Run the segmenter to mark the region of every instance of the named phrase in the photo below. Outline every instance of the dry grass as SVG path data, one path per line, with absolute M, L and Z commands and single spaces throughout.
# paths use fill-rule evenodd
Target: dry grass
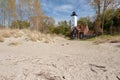
M 117 36 L 111 40 L 110 39 L 110 43 L 120 43 L 120 36 Z
M 42 40 L 41 33 L 39 32 L 30 32 L 29 34 L 28 32 L 27 38 L 28 36 L 29 40 L 34 42 L 41 41 Z
M 0 38 L 0 42 L 4 42 L 4 39 L 1 35 Z
M 0 30 L 0 35 L 5 38 L 7 38 L 11 37 L 15 34 L 17 34 L 15 33 L 19 31 L 15 30 L 5 29 L 1 29 L 3 30 Z
M 44 43 L 49 43 L 52 39 L 50 38 L 54 38 L 49 34 L 48 34 L 44 36 L 46 37 L 45 38 Z
M 22 37 L 25 33 L 23 31 L 19 31 L 15 33 L 14 36 L 16 38 Z
M 9 30 L 5 30 L 1 32 L 1 34 L 4 38 L 8 38 L 12 36 L 11 32 Z
M 93 41 L 94 44 L 99 44 L 108 42 L 109 43 L 120 43 L 120 36 L 115 36 L 108 35 L 104 35 L 97 37 L 96 37 L 88 40 Z
M 22 37 L 22 34 L 15 34 L 14 37 L 17 38 Z
M 39 41 L 45 41 L 43 42 L 48 43 L 52 40 L 50 39 L 53 39 L 55 35 L 52 35 L 52 36 L 49 34 L 43 34 L 39 32 L 35 31 L 27 30 L 29 29 L 21 30 L 15 30 L 7 29 L 4 29 L 0 30 L 0 42 L 4 42 L 5 38 L 9 38 L 12 37 L 17 38 L 22 37 L 25 39 L 23 40 L 36 42 Z M 9 45 L 17 45 L 13 43 L 11 44 Z
M 94 44 L 99 45 L 97 44 L 107 43 L 105 42 L 109 41 L 109 39 L 107 40 L 108 39 L 105 40 L 99 39 L 101 40 L 97 40 L 93 42 Z
M 48 38 L 45 38 L 44 44 L 45 43 L 49 43 L 50 42 Z
M 16 42 L 12 42 L 8 44 L 10 45 L 8 46 L 17 46 L 21 44 L 22 43 Z

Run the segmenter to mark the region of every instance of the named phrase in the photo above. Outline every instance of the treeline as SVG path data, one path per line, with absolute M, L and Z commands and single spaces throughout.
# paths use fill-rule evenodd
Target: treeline
M 92 20 L 89 16 L 87 17 L 82 17 L 79 19 L 78 20 L 78 24 L 80 24 L 88 26 L 90 30 L 94 32 L 94 34 L 98 35 L 105 34 L 120 34 L 120 1 L 118 0 L 85 0 L 89 2 L 87 3 L 91 5 L 89 6 L 92 6 L 96 13 L 94 16 L 94 17 Z M 62 23 L 61 21 L 62 25 L 58 24 L 61 25 L 57 27 L 58 31 L 57 30 L 55 31 L 60 33 L 61 32 L 62 34 L 66 33 L 70 33 L 65 31 L 71 31 L 69 29 L 70 24 L 69 26 L 69 23 L 64 23 L 67 21 L 63 21 Z M 64 31 L 62 31 L 63 29 Z M 79 13 L 78 14 L 79 16 Z
M 90 17 L 82 17 L 78 19 L 78 24 L 84 25 L 89 27 L 89 30 L 94 32 L 94 33 L 99 35 L 103 33 L 104 34 L 120 34 L 120 9 L 115 9 L 111 8 L 107 10 L 106 10 L 105 14 L 100 14 L 101 21 L 100 21 L 101 22 L 97 21 L 97 17 L 94 17 L 93 21 Z M 52 28 L 52 32 L 59 34 L 62 34 L 68 36 L 70 34 L 71 30 L 70 25 L 71 27 L 71 25 L 70 21 L 66 22 L 68 21 L 62 21 L 60 22 L 59 22 L 57 27 L 54 27 Z M 98 25 L 100 25 L 100 30 L 98 30 Z M 104 22 L 102 22 L 103 19 L 102 18 L 104 17 Z M 103 30 L 102 28 L 103 25 Z
M 110 9 L 105 12 L 105 14 L 102 14 L 101 17 L 104 16 L 104 18 L 103 29 L 104 33 L 111 34 L 119 34 L 120 32 L 120 8 L 118 9 L 114 10 L 116 9 Z
M 48 28 L 48 26 L 53 26 L 55 22 L 54 19 L 43 14 L 40 3 L 40 0 L 0 0 L 0 28 L 7 28 L 18 29 L 29 28 L 40 31 L 45 32 L 47 32 Z
M 96 12 L 95 19 L 93 23 L 94 29 L 96 34 L 102 34 L 106 33 L 110 34 L 111 32 L 111 34 L 120 32 L 120 1 L 118 0 L 85 0 L 89 2 L 92 7 L 93 5 L 93 7 Z
M 100 14 L 101 21 L 100 22 L 96 20 L 98 19 L 95 17 L 93 22 L 89 17 L 82 17 L 78 20 L 78 24 L 81 24 L 88 25 L 89 29 L 94 31 L 95 33 L 99 33 L 103 34 L 101 33 L 108 34 L 119 34 L 120 32 L 120 9 L 116 9 L 116 10 L 112 8 L 107 10 L 106 10 L 105 14 Z M 100 31 L 95 30 L 99 27 L 98 26 L 99 24 L 100 26 Z M 103 19 L 104 17 L 104 21 Z M 103 33 L 102 31 L 103 29 Z
M 43 14 L 40 3 L 40 0 L 0 0 L 0 28 L 5 28 L 18 29 L 31 28 L 29 29 L 40 31 L 45 33 L 49 32 L 50 33 L 54 33 L 58 34 L 69 35 L 71 30 L 70 28 L 71 24 L 71 22 L 63 21 L 59 22 L 57 26 L 56 27 L 54 19 Z M 91 22 L 91 18 L 87 17 L 83 17 L 78 20 L 78 24 L 81 24 L 88 25 L 89 29 L 94 31 L 96 35 L 97 34 L 104 34 L 102 33 L 111 34 L 116 34 L 120 33 L 120 8 L 116 7 L 116 3 L 118 3 L 114 1 L 120 1 L 118 0 L 92 0 L 92 3 L 91 0 L 85 0 L 92 4 L 91 5 L 96 12 L 96 15 L 94 15 L 94 21 L 92 20 Z M 120 4 L 119 2 L 117 5 L 118 7 Z M 79 13 L 78 14 L 79 16 Z

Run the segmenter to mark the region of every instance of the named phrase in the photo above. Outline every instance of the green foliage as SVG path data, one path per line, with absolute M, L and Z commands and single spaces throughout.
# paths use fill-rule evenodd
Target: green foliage
M 15 29 L 20 29 L 29 28 L 30 27 L 30 23 L 26 21 L 22 21 L 19 20 L 12 22 L 10 28 Z
M 88 25 L 89 29 L 92 30 L 93 30 L 93 24 L 90 20 L 90 18 L 84 17 L 83 17 L 78 20 L 78 24 L 83 25 Z
M 48 27 L 49 33 L 54 33 L 55 27 L 54 25 L 51 25 Z
M 112 20 L 114 12 L 114 10 L 112 9 L 110 9 L 105 12 L 105 16 L 102 14 L 101 17 L 104 17 L 102 16 L 106 17 L 104 19 L 104 32 L 109 33 L 111 25 L 112 25 Z
M 82 25 L 86 25 L 87 23 L 87 18 L 85 17 L 83 17 L 78 20 L 78 24 Z
M 59 34 L 61 34 L 67 36 L 70 34 L 71 29 L 67 22 L 68 21 L 62 21 L 60 22 L 59 22 L 57 27 L 55 27 L 54 32 L 54 33 Z
M 120 32 L 120 9 L 114 10 L 115 9 L 110 9 L 106 11 L 104 15 L 103 13 L 101 16 L 102 18 L 105 17 L 104 20 L 104 32 L 108 34 L 112 32 L 114 33 L 119 32 Z M 111 29 L 111 27 L 112 27 L 112 28 Z
M 113 19 L 115 27 L 116 26 L 120 26 L 120 9 L 117 9 L 116 13 L 115 11 L 115 17 Z

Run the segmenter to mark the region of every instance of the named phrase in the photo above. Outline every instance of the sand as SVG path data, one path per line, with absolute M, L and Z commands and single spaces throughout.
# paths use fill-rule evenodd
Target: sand
M 97 45 L 96 45 L 89 41 L 69 40 L 58 37 L 57 37 L 52 41 L 48 43 L 47 43 L 40 41 L 37 42 L 27 41 L 22 40 L 22 38 L 17 38 L 16 43 L 18 45 L 11 44 L 10 46 L 10 43 L 15 40 L 12 38 L 7 38 L 5 42 L 1 43 L 0 44 L 0 80 L 120 80 L 120 43 L 104 43 Z

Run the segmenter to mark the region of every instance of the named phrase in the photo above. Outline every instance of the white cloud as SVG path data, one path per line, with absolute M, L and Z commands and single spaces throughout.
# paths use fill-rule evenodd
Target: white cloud
M 87 0 L 53 0 L 55 1 L 51 0 L 41 0 L 41 4 L 42 8 L 46 15 L 53 17 L 56 21 L 56 23 L 62 20 L 70 20 L 70 13 L 71 15 L 72 11 L 76 11 L 78 15 L 78 17 L 80 17 L 85 16 L 83 17 L 88 16 L 93 16 L 95 13 L 93 8 L 89 5 L 88 4 L 86 1 Z
M 67 5 L 62 5 L 55 8 L 56 11 L 66 12 L 70 12 L 73 8 L 73 6 L 71 5 L 65 4 Z

